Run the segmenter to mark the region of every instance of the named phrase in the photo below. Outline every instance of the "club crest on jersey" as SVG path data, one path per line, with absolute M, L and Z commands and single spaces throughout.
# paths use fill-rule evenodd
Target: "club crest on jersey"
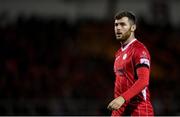
M 123 56 L 123 60 L 125 60 L 127 58 L 127 54 L 124 54 Z

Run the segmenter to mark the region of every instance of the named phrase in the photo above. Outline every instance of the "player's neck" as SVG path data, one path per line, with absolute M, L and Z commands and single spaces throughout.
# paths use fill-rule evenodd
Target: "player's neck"
M 121 44 L 123 48 L 128 44 L 135 39 L 134 34 L 131 34 L 129 38 L 125 41 L 121 43 Z

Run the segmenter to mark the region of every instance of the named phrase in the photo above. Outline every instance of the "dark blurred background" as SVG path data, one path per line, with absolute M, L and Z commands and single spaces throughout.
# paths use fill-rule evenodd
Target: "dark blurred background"
M 149 50 L 152 57 L 150 87 L 152 100 L 156 115 L 180 115 L 180 95 L 179 91 L 180 87 L 179 70 L 180 48 L 179 43 L 180 21 L 180 0 L 100 0 L 0 0 L 0 115 L 104 115 L 112 114 L 106 108 L 109 102 L 113 99 L 114 75 L 113 70 L 114 54 L 120 46 L 119 42 L 115 40 L 114 31 L 114 22 L 113 18 L 115 13 L 120 10 L 131 10 L 138 16 L 138 28 L 136 32 L 137 39 L 144 43 Z

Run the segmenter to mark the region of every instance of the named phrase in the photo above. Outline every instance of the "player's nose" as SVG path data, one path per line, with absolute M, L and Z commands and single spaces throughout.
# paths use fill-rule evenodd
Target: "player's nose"
M 120 30 L 121 29 L 121 25 L 118 25 L 117 28 L 117 30 Z
M 121 30 L 119 29 L 116 30 L 117 33 L 121 33 Z

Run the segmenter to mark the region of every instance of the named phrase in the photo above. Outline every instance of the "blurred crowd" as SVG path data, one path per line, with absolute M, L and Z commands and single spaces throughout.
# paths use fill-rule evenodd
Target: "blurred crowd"
M 114 24 L 113 20 L 104 20 L 82 19 L 70 24 L 66 19 L 60 18 L 44 18 L 36 16 L 33 16 L 26 18 L 20 15 L 15 22 L 4 25 L 0 25 L 0 108 L 0 115 L 110 115 L 111 112 L 106 109 L 107 104 L 113 99 L 114 78 L 113 68 L 114 54 L 120 46 L 120 45 L 114 36 Z M 180 101 L 178 100 L 180 96 L 178 89 L 180 88 L 179 81 L 179 54 L 180 50 L 179 41 L 179 35 L 180 27 L 175 29 L 169 24 L 163 26 L 159 26 L 156 24 L 149 24 L 140 17 L 136 35 L 137 39 L 144 43 L 150 52 L 152 61 L 151 66 L 151 72 L 150 87 L 152 100 L 156 115 L 180 115 Z

